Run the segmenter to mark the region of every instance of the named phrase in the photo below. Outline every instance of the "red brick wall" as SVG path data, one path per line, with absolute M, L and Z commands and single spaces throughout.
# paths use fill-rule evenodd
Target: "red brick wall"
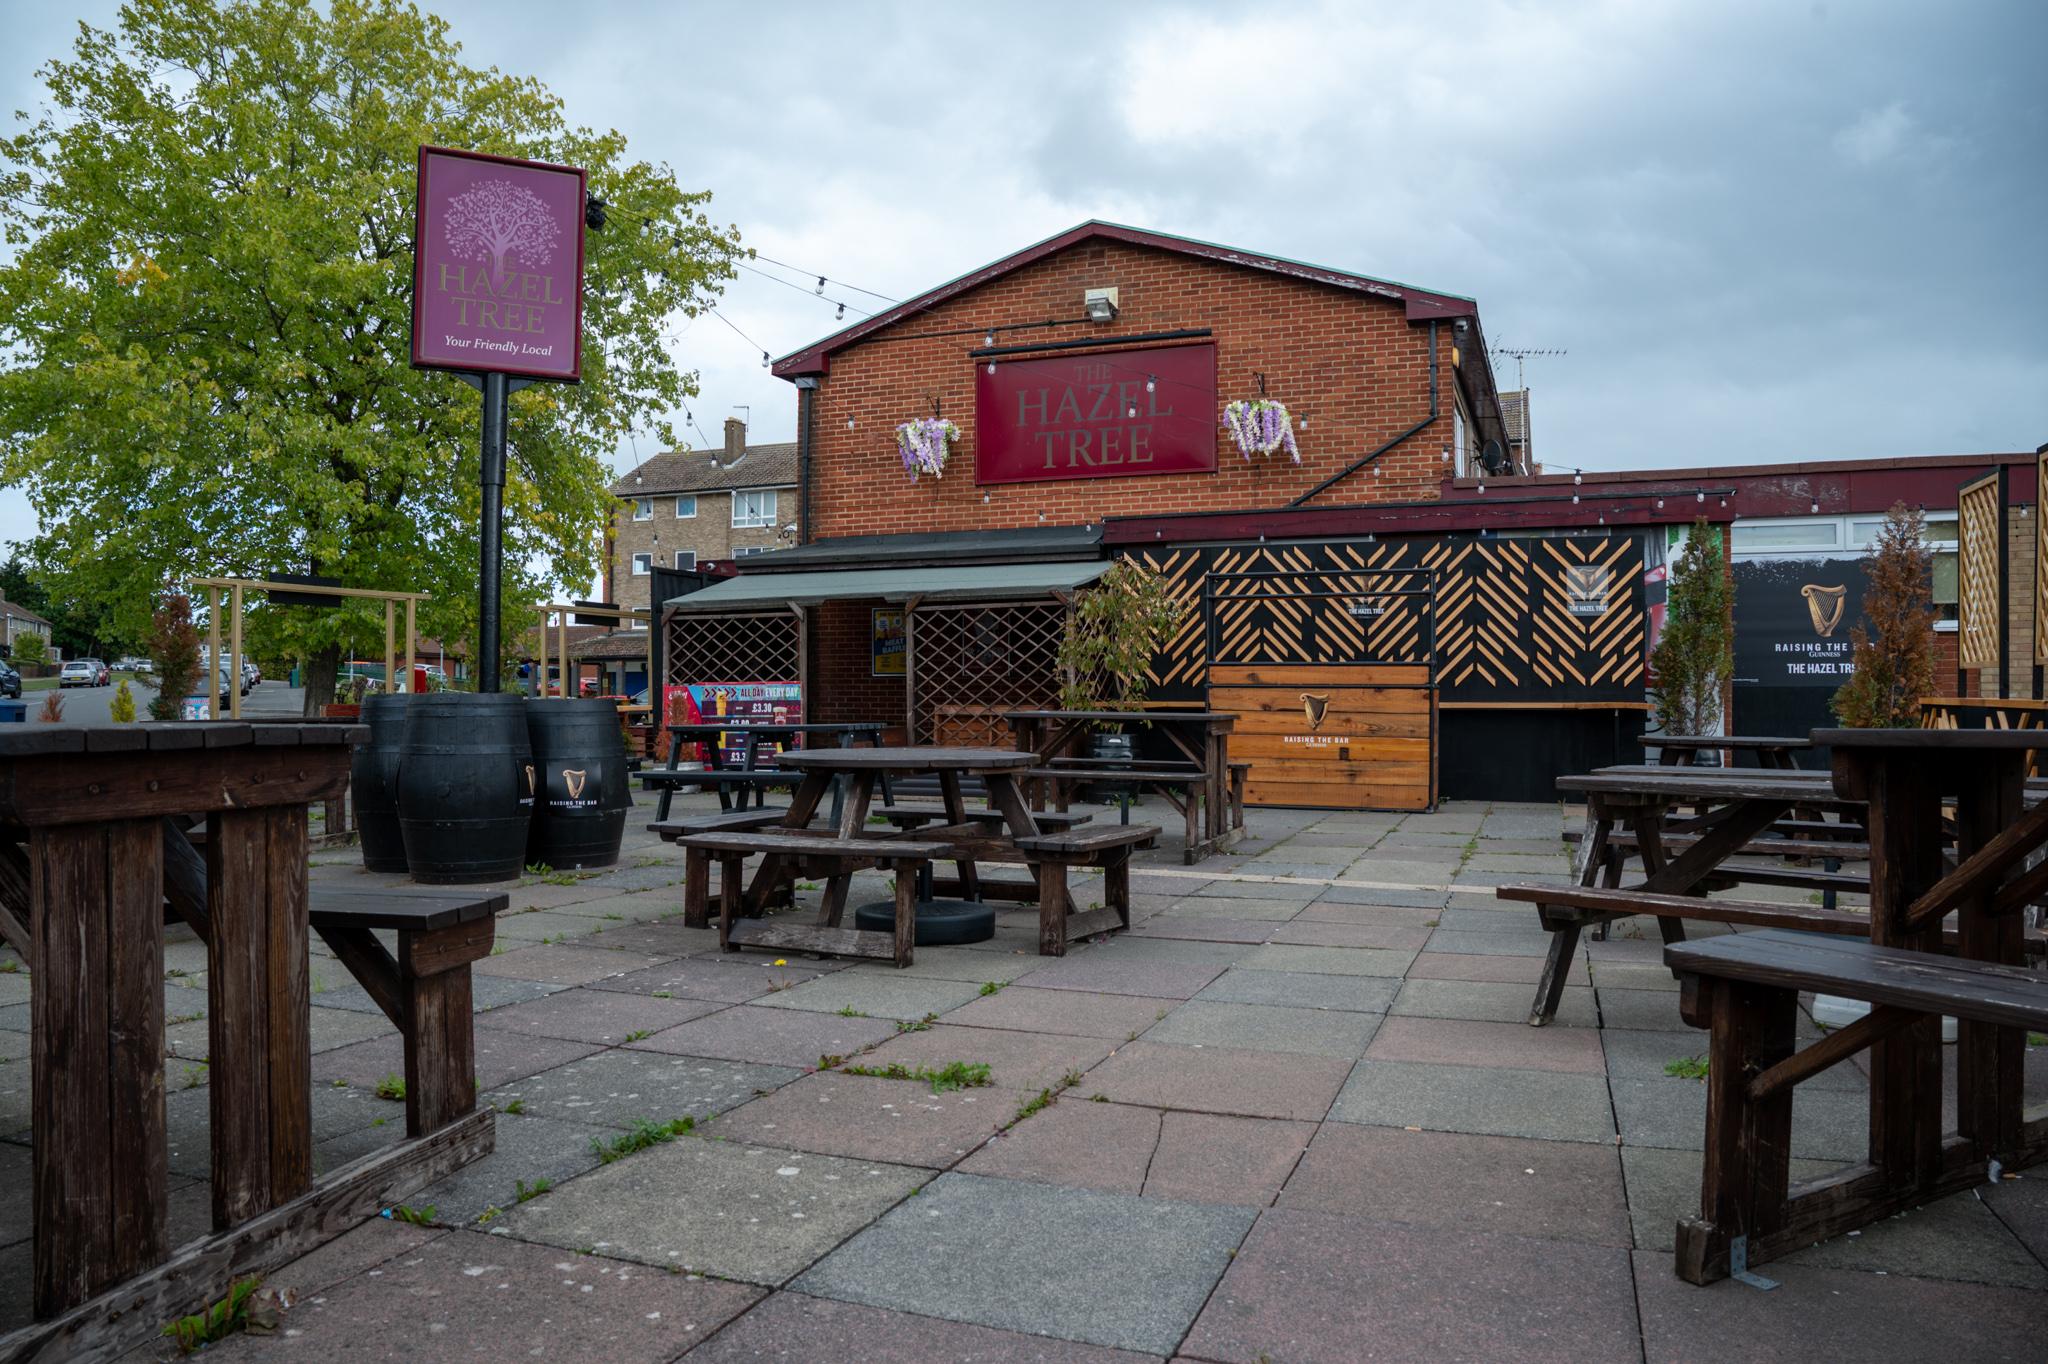
M 819 388 L 808 538 L 1088 523 L 1107 515 L 1172 513 L 1280 506 L 1428 415 L 1428 324 L 1409 324 L 1402 302 L 1118 242 L 1081 243 L 894 324 L 833 357 Z M 1114 322 L 998 334 L 998 344 L 1209 327 L 1218 346 L 1217 473 L 1095 479 L 977 487 L 973 476 L 975 439 L 973 335 L 898 341 L 893 336 L 1080 316 L 1085 288 L 1118 288 L 1121 313 Z M 1382 457 L 1379 477 L 1366 470 L 1320 495 L 1327 503 L 1432 499 L 1448 469 L 1440 454 L 1451 446 L 1453 327 L 1439 326 L 1440 395 L 1438 422 Z M 1304 463 L 1294 467 L 1284 455 L 1247 464 L 1221 428 L 1221 404 L 1258 395 L 1256 372 L 1266 375 L 1267 391 L 1310 425 L 1295 432 Z M 909 482 L 895 448 L 895 425 L 931 413 L 933 397 L 960 429 L 944 479 Z
M 810 684 L 807 708 L 809 718 L 818 723 L 882 721 L 898 726 L 904 722 L 906 699 L 903 679 L 871 677 L 870 614 L 875 602 L 825 602 L 811 609 Z

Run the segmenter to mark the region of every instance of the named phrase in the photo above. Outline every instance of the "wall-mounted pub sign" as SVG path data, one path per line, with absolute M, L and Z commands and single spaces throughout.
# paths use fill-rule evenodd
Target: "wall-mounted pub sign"
M 1216 389 L 1216 349 L 1213 343 L 1013 360 L 976 368 L 976 483 L 985 484 L 1215 472 L 1220 434 Z
M 586 175 L 582 169 L 433 147 L 421 147 L 418 168 L 412 359 L 414 366 L 579 382 Z

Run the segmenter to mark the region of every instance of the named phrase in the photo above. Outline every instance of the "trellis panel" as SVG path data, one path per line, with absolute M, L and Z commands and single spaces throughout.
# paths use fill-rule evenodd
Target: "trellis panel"
M 1999 563 L 2000 521 L 2004 511 L 1998 495 L 1999 477 L 1994 473 L 1963 487 L 1958 494 L 1959 532 L 1958 561 L 1959 587 L 1959 665 L 1964 668 L 2003 668 L 1999 647 L 2003 605 L 2001 600 Z
M 1059 601 L 918 606 L 907 617 L 910 728 L 914 742 L 1009 748 L 1012 742 L 1007 723 L 1001 718 L 1004 711 L 1056 707 L 1063 682 L 1058 657 L 1069 609 Z
M 667 683 L 673 685 L 714 682 L 797 681 L 802 679 L 802 618 L 792 610 L 725 614 L 674 612 L 668 618 Z

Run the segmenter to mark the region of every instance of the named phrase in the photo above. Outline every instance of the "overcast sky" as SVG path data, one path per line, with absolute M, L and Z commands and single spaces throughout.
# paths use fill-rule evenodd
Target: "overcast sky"
M 1204 4 L 703 4 L 440 0 L 471 61 L 537 76 L 566 100 L 573 121 L 623 130 L 636 154 L 666 163 L 763 254 L 829 278 L 828 296 L 883 307 L 840 281 L 900 298 L 1093 216 L 1475 296 L 1492 345 L 1569 351 L 1528 362 L 1535 453 L 1550 467 L 1618 468 L 2030 449 L 2048 439 L 2048 90 L 2048 6 L 2037 3 L 1730 3 Z M 743 273 L 720 309 L 755 345 L 707 315 L 675 329 L 677 362 L 702 376 L 694 414 L 706 433 L 746 406 L 756 440 L 794 438 L 795 394 L 759 364 L 834 329 L 832 306 L 810 294 Z M 40 62 L 68 46 L 74 18 L 106 22 L 114 4 L 0 2 L 0 108 L 33 106 Z M 0 540 L 33 532 L 24 499 L 0 493 Z

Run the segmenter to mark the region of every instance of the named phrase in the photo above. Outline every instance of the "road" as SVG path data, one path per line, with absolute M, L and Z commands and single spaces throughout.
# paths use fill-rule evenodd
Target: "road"
M 258 684 L 242 701 L 242 718 L 285 717 L 298 718 L 303 704 L 303 689 L 287 687 L 276 681 Z M 112 722 L 109 710 L 116 686 L 76 687 L 62 690 L 65 724 L 104 724 Z M 148 705 L 156 697 L 156 690 L 140 682 L 131 681 L 130 686 L 139 719 L 148 719 Z M 34 723 L 45 692 L 29 691 L 23 697 L 29 707 L 27 719 Z

